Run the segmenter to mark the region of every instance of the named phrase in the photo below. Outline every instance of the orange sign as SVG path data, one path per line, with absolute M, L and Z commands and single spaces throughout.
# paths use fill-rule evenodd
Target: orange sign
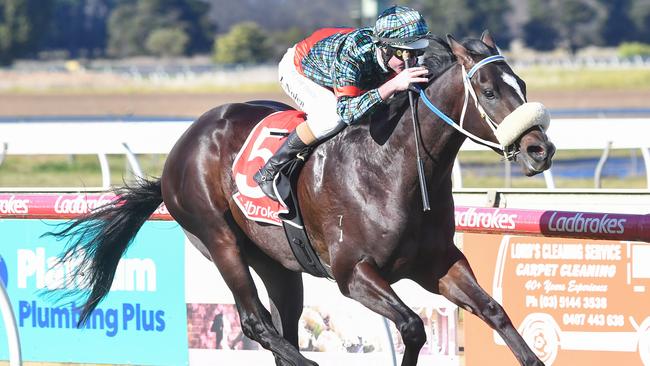
M 577 239 L 464 234 L 463 248 L 481 285 L 504 307 L 515 327 L 546 365 L 650 365 L 650 243 Z M 468 314 L 465 318 L 465 347 L 467 366 L 480 365 L 486 360 L 495 365 L 518 365 L 516 360 L 498 334 L 477 318 Z

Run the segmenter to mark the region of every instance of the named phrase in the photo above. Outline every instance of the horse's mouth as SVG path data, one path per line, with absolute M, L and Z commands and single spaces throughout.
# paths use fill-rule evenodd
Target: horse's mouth
M 552 163 L 552 159 L 556 150 L 554 145 L 551 142 L 545 141 L 539 143 L 531 144 L 521 147 L 519 156 L 521 160 L 522 168 L 524 174 L 529 177 L 543 172 L 551 167 Z

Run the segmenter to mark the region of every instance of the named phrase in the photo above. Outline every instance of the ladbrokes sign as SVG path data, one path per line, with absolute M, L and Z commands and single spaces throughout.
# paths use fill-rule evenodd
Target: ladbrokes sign
M 560 237 L 564 236 L 614 240 L 633 240 L 650 242 L 650 215 L 618 214 L 604 213 L 517 209 L 506 208 L 464 207 L 455 207 L 456 231 L 467 232 L 478 232 L 499 234 L 510 233 L 520 235 L 538 235 Z
M 18 198 L 14 195 L 3 195 L 0 199 L 0 214 L 28 214 L 29 199 Z
M 518 216 L 516 213 L 503 213 L 498 209 L 482 211 L 473 207 L 471 207 L 465 211 L 456 212 L 455 221 L 457 227 L 494 229 L 515 229 L 516 225 L 516 220 Z
M 553 212 L 547 224 L 548 231 L 552 232 L 575 233 L 610 234 L 623 234 L 625 231 L 626 218 L 616 218 L 612 217 L 608 214 L 604 214 L 594 217 L 587 217 L 582 213 L 576 213 L 571 216 L 560 216 L 557 212 Z
M 44 193 L 12 194 L 0 193 L 0 216 L 8 218 L 30 218 L 35 219 L 50 218 L 63 219 L 74 218 L 80 215 L 86 214 L 97 208 L 110 204 L 117 197 L 111 193 Z M 169 213 L 163 203 L 152 215 L 152 219 L 170 219 Z

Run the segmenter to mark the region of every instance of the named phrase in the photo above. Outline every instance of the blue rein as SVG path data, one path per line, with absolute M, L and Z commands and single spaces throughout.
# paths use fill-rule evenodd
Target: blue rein
M 423 102 L 429 109 L 446 123 L 450 125 L 454 125 L 455 123 L 453 120 L 436 107 L 429 99 L 426 94 L 424 89 L 420 88 L 420 90 L 419 95 Z

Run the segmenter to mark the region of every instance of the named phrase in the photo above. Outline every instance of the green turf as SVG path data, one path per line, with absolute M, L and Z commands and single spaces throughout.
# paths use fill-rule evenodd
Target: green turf
M 9 155 L 0 166 L 0 187 L 96 187 L 101 186 L 102 182 L 101 170 L 98 157 L 94 155 L 85 155 L 71 156 L 63 155 L 41 156 L 17 156 Z M 111 173 L 111 184 L 118 185 L 133 178 L 125 157 L 120 155 L 109 155 L 108 160 Z M 140 155 L 138 159 L 144 174 L 148 176 L 160 176 L 165 157 L 158 155 Z
M 650 68 L 568 68 L 546 67 L 531 67 L 515 70 L 520 77 L 525 80 L 528 90 L 581 90 L 602 89 L 625 90 L 650 90 Z

